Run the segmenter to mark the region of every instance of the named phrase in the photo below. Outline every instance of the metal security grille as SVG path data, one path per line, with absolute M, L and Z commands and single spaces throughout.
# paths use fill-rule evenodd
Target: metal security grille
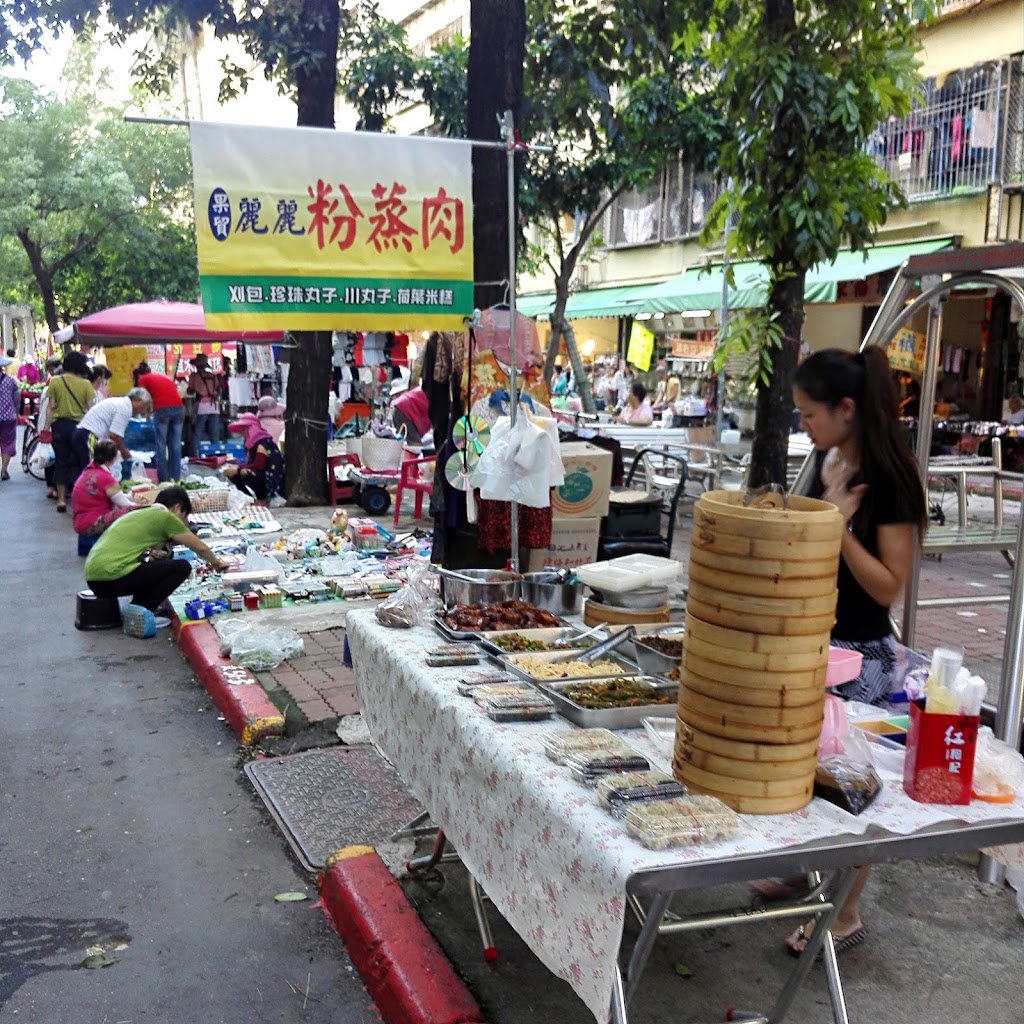
M 1005 75 L 1007 79 L 1005 117 L 1006 130 L 1001 179 L 1002 183 L 1009 185 L 1021 185 L 1024 162 L 1024 54 L 1016 54 L 1006 62 Z
M 904 118 L 891 117 L 887 123 L 878 126 L 865 147 L 880 166 L 886 169 L 910 200 L 983 191 L 989 183 L 1002 180 L 1009 143 L 1008 105 L 1015 85 L 1018 92 L 1017 126 L 1019 119 L 1020 57 L 980 64 L 925 81 L 923 97 Z
M 659 240 L 662 198 L 663 174 L 659 173 L 648 188 L 624 193 L 611 204 L 606 214 L 605 243 L 608 247 L 615 247 L 648 244 Z
M 699 234 L 703 227 L 711 207 L 721 190 L 722 185 L 709 174 L 695 171 L 692 166 L 680 160 L 670 165 L 665 171 L 665 192 L 662 216 L 661 239 L 665 241 L 687 238 Z

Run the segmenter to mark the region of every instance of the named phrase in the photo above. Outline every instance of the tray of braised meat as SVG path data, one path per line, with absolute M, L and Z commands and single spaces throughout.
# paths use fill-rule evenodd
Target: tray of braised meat
M 457 605 L 435 614 L 435 622 L 440 632 L 451 639 L 475 639 L 483 631 L 500 631 L 562 626 L 566 622 L 550 612 L 520 600 L 508 600 L 494 604 Z

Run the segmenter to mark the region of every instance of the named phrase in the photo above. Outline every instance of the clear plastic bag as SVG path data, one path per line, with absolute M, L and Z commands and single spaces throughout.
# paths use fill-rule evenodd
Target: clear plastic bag
M 33 453 L 30 461 L 32 469 L 37 472 L 41 472 L 55 463 L 55 452 L 52 444 L 45 442 L 40 442 L 36 447 Z
M 302 653 L 304 646 L 301 636 L 293 630 L 282 627 L 271 629 L 263 629 L 252 627 L 235 635 L 231 648 L 231 658 L 232 662 L 255 671 L 267 671 L 273 669 L 289 658 Z
M 869 742 L 859 729 L 851 729 L 841 737 L 838 750 L 824 757 L 820 756 L 815 775 L 814 795 L 832 803 L 851 814 L 858 815 L 870 806 L 881 791 L 882 783 L 873 765 Z
M 285 569 L 278 560 L 250 544 L 247 549 L 243 566 L 243 570 L 247 572 L 262 571 L 273 572 L 278 581 L 283 581 L 285 576 Z
M 220 654 L 224 657 L 229 657 L 236 637 L 240 634 L 253 628 L 250 622 L 236 618 L 215 621 L 214 627 L 220 639 Z
M 971 794 L 978 799 L 994 802 L 1012 802 L 1024 787 L 1024 757 L 1009 745 L 996 738 L 990 727 L 980 727 L 978 734 Z
M 400 589 L 381 601 L 376 610 L 377 620 L 383 625 L 400 628 L 431 624 L 436 611 L 441 607 L 436 582 L 436 571 L 428 563 L 410 570 L 406 586 Z

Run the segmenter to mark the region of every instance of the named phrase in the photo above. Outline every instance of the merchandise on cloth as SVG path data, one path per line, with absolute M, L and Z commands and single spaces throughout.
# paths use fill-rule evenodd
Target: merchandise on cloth
M 514 424 L 506 417 L 499 419 L 494 427 L 489 445 L 485 448 L 472 472 L 471 484 L 480 489 L 480 498 L 517 502 L 537 508 L 550 506 L 550 489 L 561 485 L 565 478 L 559 447 L 557 427 L 554 420 L 530 416 L 521 409 Z
M 480 499 L 478 503 L 477 527 L 480 549 L 489 553 L 497 551 L 509 551 L 511 547 L 511 519 L 509 502 Z M 550 546 L 552 534 L 552 512 L 550 507 L 536 508 L 520 504 L 518 508 L 518 538 L 521 546 L 536 549 L 545 549 Z

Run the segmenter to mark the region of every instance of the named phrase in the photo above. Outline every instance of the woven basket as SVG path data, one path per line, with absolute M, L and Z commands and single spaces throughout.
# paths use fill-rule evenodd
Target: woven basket
M 206 513 L 227 511 L 229 490 L 225 488 L 215 488 L 217 489 L 195 490 L 188 492 L 193 513 Z
M 401 466 L 404 449 L 404 441 L 400 439 L 392 439 L 380 438 L 370 434 L 362 436 L 362 461 L 364 466 L 371 470 L 384 471 L 397 471 Z

